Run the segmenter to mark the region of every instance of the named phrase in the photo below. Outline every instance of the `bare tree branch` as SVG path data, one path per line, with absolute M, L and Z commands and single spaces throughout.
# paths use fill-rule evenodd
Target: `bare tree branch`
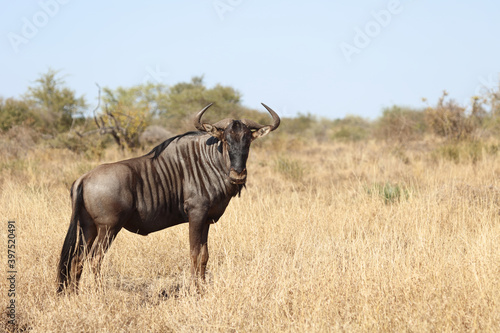
M 96 112 L 100 106 L 101 100 L 101 88 L 98 83 L 95 83 L 98 88 L 98 103 L 96 107 L 93 111 L 93 117 L 96 124 L 98 128 L 100 127 L 98 121 L 97 122 Z

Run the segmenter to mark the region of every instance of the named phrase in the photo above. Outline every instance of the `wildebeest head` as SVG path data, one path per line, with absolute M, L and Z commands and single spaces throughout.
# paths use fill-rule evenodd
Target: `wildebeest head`
M 251 120 L 244 119 L 240 120 L 229 119 L 225 119 L 213 124 L 202 123 L 201 118 L 205 112 L 212 104 L 208 105 L 197 114 L 194 120 L 194 124 L 197 129 L 208 133 L 222 142 L 224 148 L 228 154 L 230 163 L 229 170 L 229 175 L 230 181 L 234 184 L 245 184 L 247 174 L 246 167 L 246 163 L 248 156 L 251 142 L 256 139 L 264 136 L 278 127 L 280 123 L 280 118 L 273 110 L 266 105 L 262 103 L 271 115 L 273 119 L 273 125 L 262 125 Z

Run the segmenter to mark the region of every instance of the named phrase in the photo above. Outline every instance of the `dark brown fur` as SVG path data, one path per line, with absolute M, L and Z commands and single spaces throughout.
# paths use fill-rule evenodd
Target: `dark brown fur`
M 195 125 L 201 132 L 191 132 L 169 139 L 144 156 L 99 166 L 77 179 L 71 188 L 72 214 L 69 228 L 62 249 L 58 269 L 58 293 L 68 288 L 77 289 L 85 258 L 91 259 L 94 274 L 99 274 L 102 258 L 119 231 L 124 228 L 132 232 L 144 235 L 189 221 L 189 236 L 191 260 L 191 273 L 193 277 L 200 276 L 204 279 L 208 256 L 207 240 L 210 223 L 216 222 L 223 214 L 231 198 L 240 192 L 246 181 L 246 164 L 251 142 L 277 128 L 279 124 L 279 118 L 276 113 L 266 106 L 273 117 L 273 125 L 260 125 L 251 121 L 226 119 L 212 125 L 201 122 L 201 117 L 210 105 L 196 114 Z

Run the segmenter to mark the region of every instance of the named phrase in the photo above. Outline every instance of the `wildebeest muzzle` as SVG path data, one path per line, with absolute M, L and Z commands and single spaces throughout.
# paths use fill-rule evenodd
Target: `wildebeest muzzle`
M 234 168 L 231 168 L 229 176 L 231 183 L 234 184 L 240 185 L 245 184 L 247 176 L 247 171 L 245 167 L 241 172 L 237 172 Z

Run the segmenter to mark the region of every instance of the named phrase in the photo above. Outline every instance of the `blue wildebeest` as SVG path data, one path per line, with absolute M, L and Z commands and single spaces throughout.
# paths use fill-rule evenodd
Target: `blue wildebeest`
M 273 125 L 262 125 L 247 119 L 237 120 L 225 119 L 213 124 L 200 122 L 202 117 L 211 104 L 198 112 L 193 123 L 199 132 L 190 132 L 170 138 L 153 149 L 144 156 L 99 166 L 77 179 L 71 187 L 72 213 L 70 225 L 64 242 L 58 267 L 58 291 L 77 289 L 85 258 L 91 259 L 95 274 L 99 272 L 103 255 L 121 229 L 144 235 L 189 221 L 189 235 L 192 278 L 199 276 L 204 279 L 208 256 L 207 238 L 210 224 L 219 220 L 232 197 L 239 194 L 246 181 L 247 174 L 246 165 L 251 142 L 268 134 L 279 126 L 281 118 L 270 108 L 263 104 L 273 118 Z

